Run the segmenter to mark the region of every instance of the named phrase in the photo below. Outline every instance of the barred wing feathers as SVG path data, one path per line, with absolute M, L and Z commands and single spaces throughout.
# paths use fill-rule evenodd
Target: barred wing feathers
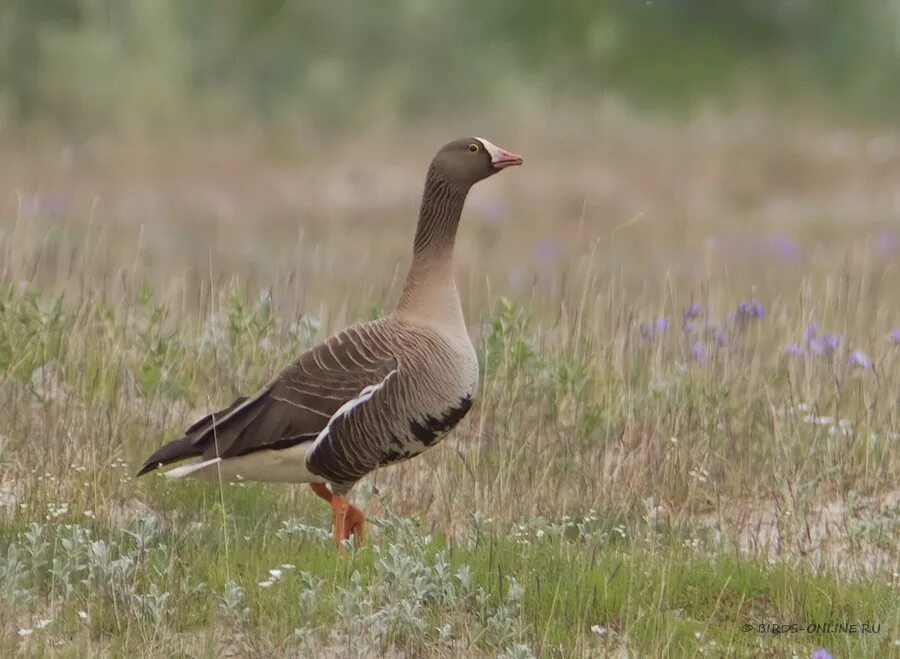
M 252 397 L 237 400 L 228 407 L 197 421 L 186 430 L 185 436 L 165 445 L 148 458 L 138 475 L 146 473 L 160 466 L 192 457 L 199 457 L 203 460 L 225 459 L 268 449 L 285 449 L 300 443 L 316 441 L 329 427 L 329 423 L 343 407 L 362 397 L 368 400 L 398 366 L 397 360 L 371 326 L 357 325 L 345 330 L 306 352 Z

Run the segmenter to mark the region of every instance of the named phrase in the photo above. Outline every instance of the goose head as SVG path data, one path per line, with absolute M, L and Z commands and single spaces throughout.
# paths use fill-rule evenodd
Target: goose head
M 461 187 L 466 188 L 508 167 L 521 165 L 523 161 L 522 157 L 499 147 L 484 138 L 476 137 L 469 137 L 452 141 L 441 148 L 432 161 L 432 171 L 445 180 Z

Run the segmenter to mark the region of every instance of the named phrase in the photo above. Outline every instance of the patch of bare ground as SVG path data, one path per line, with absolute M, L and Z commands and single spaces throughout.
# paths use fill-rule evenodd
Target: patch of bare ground
M 835 499 L 817 505 L 809 504 L 792 507 L 776 501 L 758 501 L 751 504 L 723 505 L 717 512 L 688 517 L 688 522 L 723 532 L 736 543 L 741 553 L 771 561 L 798 561 L 818 570 L 827 570 L 847 577 L 896 573 L 900 564 L 900 487 L 875 496 Z

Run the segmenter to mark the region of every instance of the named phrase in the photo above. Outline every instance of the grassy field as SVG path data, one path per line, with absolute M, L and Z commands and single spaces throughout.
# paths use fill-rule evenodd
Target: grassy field
M 700 116 L 683 125 L 636 117 L 612 105 L 587 118 L 562 116 L 552 127 L 516 126 L 478 131 L 525 156 L 526 166 L 485 183 L 471 194 L 458 243 L 459 283 L 483 373 L 479 403 L 439 449 L 365 479 L 352 496 L 370 514 L 369 544 L 338 559 L 330 542 L 328 509 L 304 487 L 170 483 L 158 476 L 131 477 L 144 457 L 194 418 L 258 386 L 305 348 L 351 321 L 371 318 L 391 308 L 402 284 L 426 161 L 448 133 L 376 134 L 349 143 L 307 136 L 280 145 L 249 137 L 216 143 L 145 145 L 92 142 L 65 147 L 6 148 L 0 155 L 0 654 L 79 656 L 807 656 L 824 647 L 835 657 L 900 657 L 900 270 L 899 136 L 796 122 L 755 112 Z

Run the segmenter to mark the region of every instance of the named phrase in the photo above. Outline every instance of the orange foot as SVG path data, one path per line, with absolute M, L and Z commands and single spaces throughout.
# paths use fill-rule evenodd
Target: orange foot
M 332 508 L 334 537 L 338 550 L 342 553 L 344 549 L 343 541 L 353 536 L 356 547 L 362 546 L 364 539 L 365 516 L 359 509 L 353 506 L 343 498 L 332 494 L 325 484 L 319 483 L 310 484 L 312 490 L 320 497 L 329 502 Z

